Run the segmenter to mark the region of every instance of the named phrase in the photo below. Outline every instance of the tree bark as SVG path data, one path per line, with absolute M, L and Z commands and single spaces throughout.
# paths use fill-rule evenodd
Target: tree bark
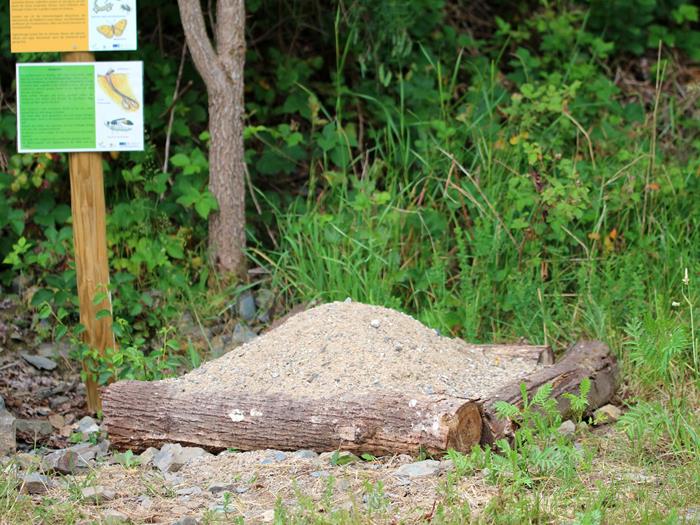
M 531 396 L 538 388 L 550 382 L 553 386 L 553 396 L 557 398 L 559 411 L 565 417 L 570 414 L 569 401 L 562 395 L 567 392 L 577 394 L 582 380 L 587 377 L 592 381 L 591 390 L 588 397 L 589 404 L 588 409 L 593 410 L 607 403 L 615 392 L 618 378 L 618 369 L 617 364 L 607 345 L 599 341 L 581 341 L 572 346 L 556 364 L 542 368 L 529 376 L 524 382 Z M 489 398 L 481 401 L 483 426 L 481 443 L 490 444 L 502 438 L 512 438 L 515 429 L 510 421 L 497 418 L 495 407 L 496 402 L 503 401 L 520 406 L 522 402 L 520 382 L 515 382 L 506 386 Z
M 323 399 L 309 399 L 278 395 L 250 394 L 223 389 L 205 394 L 183 395 L 176 381 L 139 382 L 123 380 L 108 387 L 103 391 L 104 424 L 113 445 L 119 448 L 142 449 L 171 442 L 217 450 L 233 447 L 242 450 L 270 448 L 285 450 L 310 449 L 318 451 L 346 450 L 380 455 L 401 453 L 416 454 L 421 450 L 436 454 L 452 449 L 467 452 L 480 441 L 482 422 L 477 404 L 468 400 L 437 396 L 410 397 L 401 395 L 375 394 Z
M 195 66 L 205 82 L 209 100 L 210 142 L 209 162 L 210 176 L 209 189 L 218 202 L 219 209 L 211 214 L 209 221 L 209 247 L 211 259 L 221 273 L 245 276 L 245 172 L 243 136 L 244 118 L 245 10 L 244 0 L 217 0 L 215 36 L 216 48 L 209 39 L 200 0 L 178 0 L 181 18 L 189 49 Z

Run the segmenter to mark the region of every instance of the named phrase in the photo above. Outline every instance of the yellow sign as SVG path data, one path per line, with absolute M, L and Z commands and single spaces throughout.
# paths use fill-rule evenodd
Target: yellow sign
M 132 50 L 136 50 L 136 0 L 10 0 L 11 49 L 12 53 Z

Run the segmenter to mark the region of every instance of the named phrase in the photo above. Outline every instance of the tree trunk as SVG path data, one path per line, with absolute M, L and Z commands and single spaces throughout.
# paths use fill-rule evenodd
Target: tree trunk
M 178 0 L 181 18 L 191 56 L 196 67 L 205 82 L 209 99 L 210 139 L 209 165 L 210 171 L 210 189 L 220 208 L 209 217 L 209 248 L 212 261 L 220 272 L 245 277 L 245 171 L 243 133 L 244 121 L 245 5 L 243 0 L 218 0 L 216 8 L 215 47 L 209 39 L 200 0 Z
M 222 273 L 233 274 L 243 277 L 245 269 L 245 174 L 243 136 L 243 111 L 237 100 L 236 87 L 231 84 L 230 89 L 215 93 L 209 92 L 209 123 L 211 136 L 209 158 L 210 173 L 209 188 L 219 204 L 219 209 L 209 217 L 209 249 L 212 260 Z

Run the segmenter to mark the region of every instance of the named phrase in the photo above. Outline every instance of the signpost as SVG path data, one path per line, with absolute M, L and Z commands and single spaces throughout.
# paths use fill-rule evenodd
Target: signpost
M 22 153 L 45 152 L 69 152 L 69 162 L 75 258 L 81 323 L 84 327 L 84 342 L 99 354 L 116 347 L 112 327 L 106 228 L 106 211 L 101 151 L 143 151 L 143 66 L 141 62 L 95 62 L 91 50 L 136 50 L 136 0 L 10 0 L 11 28 L 11 47 L 13 52 L 66 52 L 61 63 L 39 64 L 17 64 L 18 151 Z M 82 364 L 86 375 L 88 410 L 98 412 L 101 408 L 97 379 L 90 369 L 89 359 Z M 109 312 L 108 316 L 97 315 L 104 310 Z

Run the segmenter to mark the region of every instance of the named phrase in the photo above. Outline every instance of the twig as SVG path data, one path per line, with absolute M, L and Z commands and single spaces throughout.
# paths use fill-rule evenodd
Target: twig
M 167 173 L 168 171 L 169 157 L 172 129 L 174 123 L 175 105 L 179 97 L 179 90 L 183 72 L 187 49 L 187 44 L 185 43 L 182 48 L 180 63 L 172 102 L 169 109 L 169 118 L 166 137 L 164 156 L 163 173 Z
M 567 117 L 584 136 L 587 142 L 590 157 L 593 169 L 596 170 L 596 165 L 593 147 L 592 142 L 588 133 L 583 127 L 567 110 L 563 110 L 563 115 Z
M 642 234 L 646 229 L 647 209 L 649 192 L 648 188 L 650 178 L 655 169 L 656 146 L 657 136 L 657 120 L 658 108 L 661 92 L 662 77 L 665 73 L 665 65 L 661 68 L 661 61 L 662 43 L 660 39 L 658 48 L 657 59 L 655 89 L 655 96 L 654 107 L 652 115 L 652 129 L 650 150 L 650 161 L 645 176 L 645 182 L 643 190 L 644 197 L 642 215 Z

